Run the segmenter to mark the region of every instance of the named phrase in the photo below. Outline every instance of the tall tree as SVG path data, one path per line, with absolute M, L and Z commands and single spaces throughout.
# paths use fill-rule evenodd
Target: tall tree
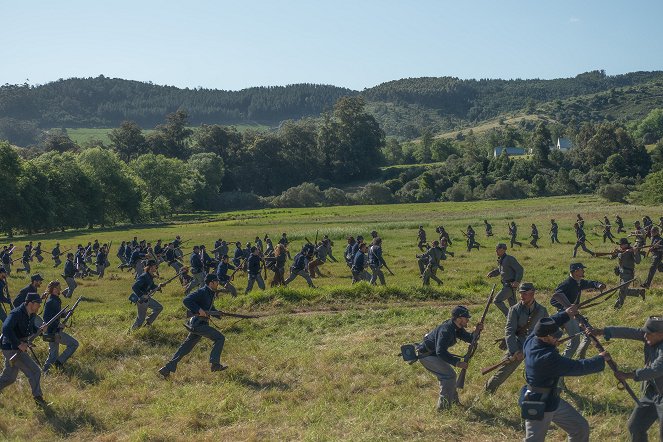
M 123 161 L 128 162 L 145 152 L 147 147 L 147 142 L 140 126 L 136 123 L 132 121 L 123 121 L 119 128 L 111 130 L 108 134 L 111 143 L 111 147 Z
M 174 158 L 185 159 L 190 155 L 188 141 L 193 132 L 188 126 L 188 113 L 184 110 L 179 110 L 166 116 L 166 123 L 156 127 L 154 131 L 148 135 L 147 141 L 151 151 L 156 154 L 162 154 L 168 157 Z
M 534 161 L 537 167 L 547 167 L 549 163 L 550 147 L 552 144 L 551 133 L 544 122 L 539 122 L 531 136 L 530 145 L 534 157 Z

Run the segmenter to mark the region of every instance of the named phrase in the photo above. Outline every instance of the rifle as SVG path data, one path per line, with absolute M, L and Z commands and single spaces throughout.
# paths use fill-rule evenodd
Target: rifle
M 508 365 L 516 360 L 516 356 L 511 356 L 504 359 L 498 363 L 488 367 L 481 369 L 481 375 L 485 375 L 503 366 Z M 563 343 L 579 335 L 583 334 L 583 332 L 578 332 L 578 333 L 571 335 L 557 341 L 558 345 Z
M 395 276 L 395 275 L 390 269 L 387 265 L 385 261 L 384 260 L 383 258 L 382 263 L 386 270 L 391 274 L 389 275 Z
M 587 333 L 586 334 L 593 343 L 599 352 L 605 352 L 605 349 L 596 336 L 592 332 L 592 327 L 585 316 L 579 313 L 576 313 L 575 318 L 581 326 Z M 628 383 L 624 380 L 618 380 L 624 390 L 626 390 L 639 407 L 641 404 L 638 398 L 633 391 Z M 555 293 L 552 298 L 555 299 L 565 308 L 571 307 L 571 305 L 567 298 L 563 294 Z M 606 362 L 613 371 L 616 377 L 619 370 L 617 365 L 612 358 Z M 617 287 L 602 293 L 603 295 L 617 288 Z M 581 305 L 575 304 L 579 307 Z
M 620 250 L 622 249 L 615 249 L 614 251 L 610 252 L 595 252 L 594 255 L 595 257 L 612 256 L 613 256 L 624 251 Z M 657 245 L 655 244 L 649 244 L 651 245 L 646 245 L 641 247 L 637 247 L 639 251 L 640 250 L 650 248 Z M 633 249 L 633 247 L 629 249 L 626 249 L 624 252 L 628 251 Z
M 316 230 L 316 233 L 315 240 L 314 244 L 317 244 L 318 234 L 319 234 L 319 230 Z
M 636 279 L 633 279 L 622 283 L 612 288 L 602 292 L 597 295 L 590 298 L 578 304 L 579 307 L 591 307 L 590 303 L 604 296 L 620 289 L 623 287 L 628 285 Z
M 466 233 L 461 230 L 462 235 L 466 237 L 467 238 L 468 237 Z
M 34 333 L 27 337 L 24 341 L 28 346 L 28 348 L 32 348 L 32 344 L 34 340 L 38 337 L 42 335 L 45 330 L 62 316 L 67 310 L 69 306 L 65 306 L 65 307 L 46 323 L 45 323 Z M 10 357 L 9 362 L 10 366 L 13 366 L 15 360 L 22 351 L 18 349 L 15 354 Z
M 307 237 L 304 237 L 305 241 L 309 244 L 314 245 Z
M 481 331 L 479 330 L 475 330 L 471 343 L 469 345 L 468 350 L 466 354 L 463 359 L 464 362 L 468 363 L 475 353 L 478 346 L 478 341 L 480 337 Z M 495 292 L 496 284 L 494 284 L 485 306 L 481 319 L 479 323 L 483 324 L 489 308 L 493 300 Z M 465 379 L 467 368 L 462 368 L 458 376 L 457 383 L 457 388 L 464 388 Z
M 60 323 L 62 327 L 66 326 L 66 322 L 71 318 L 75 310 L 83 298 L 81 295 L 77 300 L 74 305 L 66 314 L 62 319 L 61 323 Z
M 260 316 L 240 314 L 236 313 L 227 312 L 219 310 L 206 310 L 205 313 L 211 317 L 220 318 L 223 316 L 233 317 L 243 319 L 255 319 L 260 318 Z
M 229 277 L 228 281 L 224 284 L 224 288 L 226 287 L 229 282 L 233 280 L 234 276 L 237 272 L 238 271 L 243 268 L 244 264 L 245 264 L 246 258 L 241 261 L 240 262 L 240 263 L 234 270 Z
M 129 296 L 129 300 L 133 303 L 139 302 L 144 298 L 150 299 L 154 294 L 158 291 L 165 286 L 177 278 L 178 278 L 185 272 L 180 271 L 174 276 L 167 280 L 159 284 L 157 287 L 146 294 L 140 297 L 134 293 Z
M 66 253 L 71 250 L 71 247 L 59 253 L 58 255 L 54 256 L 53 257 L 53 258 L 58 257 L 65 254 Z

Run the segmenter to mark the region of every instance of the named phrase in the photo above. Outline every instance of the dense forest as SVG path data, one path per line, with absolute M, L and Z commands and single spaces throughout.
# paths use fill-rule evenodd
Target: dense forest
M 407 139 L 418 138 L 426 129 L 435 133 L 471 126 L 479 122 L 511 113 L 539 113 L 565 124 L 575 121 L 624 121 L 642 118 L 651 110 L 660 106 L 663 95 L 663 72 L 639 72 L 610 76 L 601 71 L 592 71 L 575 77 L 549 80 L 529 79 L 502 80 L 496 79 L 464 80 L 450 77 L 405 79 L 387 82 L 360 92 L 328 85 L 302 84 L 274 87 L 258 87 L 235 91 L 179 88 L 105 77 L 63 79 L 42 85 L 5 85 L 0 88 L 0 138 L 22 146 L 37 143 L 42 130 L 54 128 L 117 127 L 124 121 L 133 121 L 143 128 L 151 128 L 163 120 L 167 114 L 186 108 L 190 124 L 260 124 L 276 127 L 283 121 L 318 116 L 330 110 L 339 97 L 361 95 L 364 99 L 369 113 L 374 116 L 387 135 Z

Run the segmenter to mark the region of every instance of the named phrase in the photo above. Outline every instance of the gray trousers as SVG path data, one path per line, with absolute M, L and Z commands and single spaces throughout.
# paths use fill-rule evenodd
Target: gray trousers
M 136 304 L 137 308 L 137 316 L 133 325 L 132 326 L 132 330 L 138 328 L 143 325 L 144 322 L 147 322 L 147 325 L 151 325 L 156 319 L 163 309 L 163 306 L 157 301 L 153 298 L 151 296 L 147 302 L 140 302 L 140 301 Z M 152 310 L 151 314 L 148 317 L 147 314 L 148 308 Z
M 352 271 L 352 282 L 353 284 L 357 282 L 366 281 L 370 281 L 371 277 L 369 273 L 367 271 L 363 270 L 360 272 L 356 272 Z
M 185 289 L 185 294 L 187 294 L 194 289 L 201 287 L 204 285 L 205 276 L 206 276 L 205 272 L 201 271 L 201 272 L 191 274 L 192 278 L 192 279 L 189 283 Z
M 41 371 L 39 367 L 27 352 L 20 352 L 14 362 L 14 366 L 10 366 L 9 360 L 18 350 L 2 350 L 5 360 L 4 370 L 0 376 L 0 391 L 16 381 L 19 369 L 25 374 L 30 384 L 32 391 L 33 397 L 42 396 L 40 384 Z
M 505 300 L 508 300 L 509 306 L 515 305 L 516 303 L 515 289 L 510 286 L 509 283 L 502 283 L 502 289 L 495 295 L 494 303 L 497 307 L 506 317 L 509 309 L 506 306 Z
M 201 320 L 188 335 L 166 366 L 169 371 L 175 372 L 179 361 L 185 356 L 189 354 L 202 337 L 206 337 L 214 342 L 210 353 L 209 362 L 213 364 L 220 364 L 220 359 L 225 340 L 224 335 L 218 330 L 210 326 L 207 321 Z
M 543 420 L 526 420 L 525 425 L 526 433 L 524 441 L 545 442 L 546 434 L 551 422 L 553 422 L 567 433 L 569 442 L 588 442 L 590 431 L 589 423 L 582 415 L 563 399 L 560 399 L 559 407 L 555 411 L 545 412 Z
M 228 293 L 232 294 L 230 295 L 236 298 L 237 294 L 237 290 L 236 289 L 230 281 L 219 285 L 219 292 Z
M 62 294 L 64 297 L 71 298 L 77 286 L 77 284 L 74 278 L 72 277 L 65 277 L 65 282 L 66 282 L 68 286 L 67 288 L 63 290 Z
M 384 274 L 380 267 L 378 266 L 371 266 L 372 276 L 371 274 L 370 284 L 375 285 L 376 285 L 378 278 L 380 281 L 381 285 L 386 285 Z
M 59 256 L 55 257 L 53 257 L 54 263 L 54 267 L 58 267 L 62 262 Z
M 436 276 L 436 271 L 437 273 L 438 266 L 433 266 L 429 267 L 426 267 L 423 272 L 423 285 L 426 286 L 430 285 L 430 280 L 432 279 L 440 285 L 444 283 Z
M 522 361 L 515 360 L 499 368 L 487 382 L 485 386 L 486 391 L 493 393 L 497 390 L 520 365 Z M 511 356 L 507 353 L 508 354 L 504 357 L 508 357 Z
M 62 331 L 55 334 L 55 339 L 53 342 L 49 342 L 49 354 L 43 369 L 45 373 L 56 360 L 63 364 L 71 357 L 78 347 L 79 345 L 78 341 L 70 335 Z M 64 345 L 66 348 L 62 354 L 59 354 L 59 349 L 60 345 Z
M 652 261 L 652 263 L 649 270 L 647 278 L 644 284 L 644 285 L 649 286 L 652 282 L 656 272 L 658 271 L 658 268 L 662 260 L 660 256 L 658 255 L 654 255 Z
M 141 274 L 145 273 L 144 272 L 144 261 L 140 259 L 135 263 L 136 280 Z
M 631 441 L 636 442 L 645 442 L 648 440 L 647 431 L 658 419 L 659 423 L 659 440 L 663 441 L 663 397 L 656 395 L 652 397 L 646 395 L 640 399 L 642 406 L 636 406 L 633 411 L 628 421 L 628 428 L 630 435 Z
M 313 287 L 313 285 L 312 281 L 308 272 L 304 270 L 291 270 L 291 272 L 289 276 L 284 282 L 285 286 L 291 282 L 298 276 L 300 276 L 305 279 L 309 287 Z
M 263 290 L 265 289 L 265 284 L 261 274 L 259 273 L 257 274 L 248 274 L 248 281 L 245 293 L 249 293 L 252 289 L 253 288 L 254 282 L 257 282 L 259 288 Z
M 105 272 L 106 265 L 105 264 L 103 265 L 96 265 L 97 273 L 99 276 L 99 278 L 102 278 L 104 276 Z
M 580 340 L 580 336 L 575 336 L 567 342 L 564 352 L 562 354 L 563 357 L 573 358 L 578 349 L 578 358 L 583 360 L 590 343 L 589 338 L 583 335 L 582 344 Z M 579 324 L 576 319 L 571 319 L 562 326 L 569 336 L 576 334 L 580 332 Z
M 448 407 L 450 404 L 458 402 L 458 397 L 456 385 L 457 375 L 453 367 L 448 363 L 436 355 L 432 355 L 419 359 L 419 361 L 425 368 L 436 376 L 440 385 L 439 400 L 438 404 Z
M 174 261 L 168 265 L 171 266 L 175 271 L 177 275 L 181 270 L 183 266 L 182 265 L 179 261 Z
M 24 271 L 29 274 L 31 270 L 31 267 L 29 261 L 22 261 L 23 267 L 24 268 L 21 268 L 17 269 L 17 272 Z
M 619 292 L 618 298 L 615 304 L 615 307 L 618 308 L 622 306 L 627 296 L 630 297 L 640 297 L 644 293 L 644 289 L 635 289 L 629 287 L 631 284 L 622 287 Z M 621 284 L 634 278 L 634 271 L 630 269 L 622 269 L 619 283 Z
M 577 242 L 575 246 L 574 247 L 573 256 L 575 259 L 577 252 L 578 248 L 582 248 L 582 250 L 591 255 L 593 255 L 593 252 L 586 247 L 585 242 Z

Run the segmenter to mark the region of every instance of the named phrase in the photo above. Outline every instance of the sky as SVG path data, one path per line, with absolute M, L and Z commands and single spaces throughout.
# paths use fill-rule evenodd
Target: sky
M 0 84 L 42 84 L 62 78 L 107 76 L 181 87 L 237 90 L 249 87 L 308 83 L 329 84 L 360 90 L 403 77 L 448 76 L 463 78 L 549 78 L 570 77 L 589 70 L 603 69 L 610 75 L 642 70 L 663 70 L 663 2 L 659 0 L 627 1 L 601 0 L 472 0 L 442 1 L 416 0 L 254 1 L 190 1 L 0 0 Z

